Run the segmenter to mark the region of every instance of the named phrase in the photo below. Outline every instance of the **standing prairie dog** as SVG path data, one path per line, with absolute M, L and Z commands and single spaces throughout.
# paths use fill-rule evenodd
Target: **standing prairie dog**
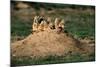
M 38 23 L 39 17 L 40 16 L 35 16 L 34 19 L 33 23 Z
M 63 30 L 64 28 L 64 22 L 65 24 L 64 20 L 64 19 L 60 21 L 62 22 L 60 22 L 58 27 L 62 27 Z
M 38 29 L 38 22 L 39 16 L 35 16 L 33 22 L 32 29 L 33 31 L 37 31 Z
M 61 19 L 60 18 L 56 18 L 54 24 L 55 22 L 55 28 L 57 29 L 59 25 L 59 24 L 61 21 Z
M 63 32 L 64 28 L 64 20 L 60 20 L 62 19 L 58 20 L 60 19 L 56 20 L 58 19 L 55 20 L 55 26 L 57 34 L 58 33 Z

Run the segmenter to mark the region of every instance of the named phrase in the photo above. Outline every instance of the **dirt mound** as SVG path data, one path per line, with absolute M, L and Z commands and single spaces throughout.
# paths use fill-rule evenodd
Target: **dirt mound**
M 24 39 L 20 41 L 14 42 L 16 43 L 11 43 L 11 52 L 13 57 L 24 57 L 26 56 L 34 58 L 35 56 L 35 58 L 38 57 L 54 56 L 56 55 L 57 56 L 62 56 L 66 55 L 70 53 L 78 53 L 76 52 L 81 53 L 86 52 L 88 51 L 84 49 L 84 45 L 85 47 L 87 46 L 83 44 L 79 41 L 69 36 L 65 36 L 67 35 L 64 33 L 56 34 L 58 33 L 54 32 L 54 29 L 53 31 L 49 31 L 35 32 L 34 33 L 29 35 L 29 36 Z

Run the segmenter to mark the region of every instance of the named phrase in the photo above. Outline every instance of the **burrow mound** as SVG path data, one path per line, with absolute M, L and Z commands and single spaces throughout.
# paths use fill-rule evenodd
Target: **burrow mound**
M 71 53 L 84 53 L 88 52 L 87 53 L 91 52 L 91 50 L 92 50 L 90 46 L 87 46 L 87 44 L 84 44 L 77 40 L 72 37 L 68 36 L 67 37 L 65 33 L 63 33 L 57 34 L 57 33 L 53 31 L 48 31 L 50 32 L 46 31 L 41 31 L 43 32 L 34 32 L 34 33 L 29 35 L 29 36 L 24 39 L 23 40 L 12 43 L 11 44 L 11 51 L 12 57 L 24 57 L 24 56 L 33 58 L 40 57 L 53 56 L 57 55 L 55 56 L 62 56 L 67 55 Z

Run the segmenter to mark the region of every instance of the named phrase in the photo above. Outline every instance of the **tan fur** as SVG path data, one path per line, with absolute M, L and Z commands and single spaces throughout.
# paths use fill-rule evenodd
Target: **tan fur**
M 54 24 L 53 23 L 49 23 L 49 29 L 53 29 Z
M 32 30 L 33 31 L 37 31 L 38 29 L 38 16 L 35 16 L 33 21 Z
M 37 31 L 38 29 L 38 23 L 33 23 L 32 27 L 33 31 Z
M 39 24 L 38 31 L 44 31 L 44 21 L 43 21 Z
M 63 30 L 63 28 L 62 27 L 58 27 L 56 30 L 56 31 L 58 34 L 62 32 Z
M 49 16 L 47 19 L 48 24 L 51 23 L 51 18 Z
M 59 22 L 59 27 L 63 27 L 61 28 L 64 29 L 64 20 L 61 20 L 60 24 Z
M 54 24 L 55 22 L 55 28 L 57 29 L 59 26 L 60 20 L 61 22 L 60 18 L 56 18 Z
M 44 22 L 44 30 L 47 30 L 48 28 L 48 23 L 46 21 L 42 21 Z
M 33 23 L 38 23 L 38 16 L 35 16 L 34 19 Z

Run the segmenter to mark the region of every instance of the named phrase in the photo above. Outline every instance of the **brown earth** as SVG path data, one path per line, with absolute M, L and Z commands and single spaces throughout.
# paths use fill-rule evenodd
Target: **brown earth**
M 47 31 L 37 32 L 33 32 L 33 34 L 31 34 L 24 39 L 13 43 L 11 43 L 11 51 L 12 57 L 25 57 L 23 56 L 27 57 L 27 56 L 32 58 L 41 57 L 52 56 L 56 56 L 54 55 L 58 56 L 62 56 L 67 55 L 73 53 L 79 53 L 84 54 L 93 52 L 94 50 L 94 44 L 92 43 L 93 45 L 91 46 L 92 45 L 84 42 L 85 41 L 80 41 L 70 36 L 66 35 L 66 34 L 61 32 L 60 34 L 59 32 L 59 34 L 54 31 L 56 30 L 51 30 L 53 31 Z

